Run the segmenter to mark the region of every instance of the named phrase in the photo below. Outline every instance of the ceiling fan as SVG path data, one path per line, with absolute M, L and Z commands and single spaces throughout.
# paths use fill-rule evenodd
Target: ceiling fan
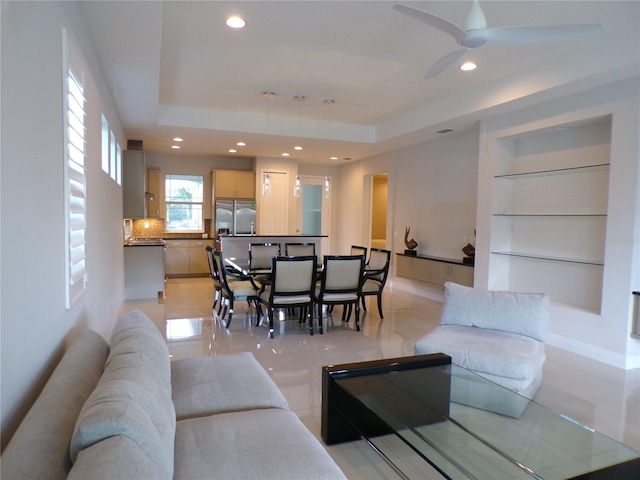
M 438 29 L 450 35 L 464 48 L 452 52 L 439 59 L 427 72 L 426 78 L 430 79 L 436 77 L 453 64 L 471 49 L 480 47 L 486 43 L 509 45 L 527 45 L 571 40 L 593 35 L 601 32 L 604 27 L 600 24 L 568 25 L 538 26 L 519 26 L 488 28 L 486 18 L 477 0 L 473 0 L 471 5 L 465 16 L 462 27 L 436 15 L 406 5 L 396 4 L 393 8 L 398 11 Z

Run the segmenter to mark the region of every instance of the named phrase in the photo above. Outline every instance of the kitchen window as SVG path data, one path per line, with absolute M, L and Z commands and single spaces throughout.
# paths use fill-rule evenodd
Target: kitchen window
M 204 196 L 204 177 L 199 175 L 167 174 L 165 177 L 165 192 L 166 214 L 165 231 L 175 233 L 200 233 L 204 232 L 203 210 Z

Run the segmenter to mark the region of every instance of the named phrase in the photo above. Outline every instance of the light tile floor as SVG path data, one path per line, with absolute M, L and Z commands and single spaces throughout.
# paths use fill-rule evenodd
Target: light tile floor
M 342 324 L 340 306 L 336 308 L 323 335 L 310 336 L 306 325 L 300 325 L 296 319 L 276 322 L 276 337 L 268 340 L 266 325 L 255 327 L 256 312 L 244 302 L 237 302 L 234 316 L 229 330 L 212 311 L 213 286 L 209 278 L 168 279 L 165 300 L 127 301 L 121 313 L 139 308 L 152 318 L 167 338 L 169 349 L 174 358 L 219 354 L 242 351 L 251 351 L 283 392 L 289 404 L 313 434 L 320 438 L 321 369 L 324 365 L 412 355 L 415 341 L 435 326 L 439 319 L 441 303 L 387 287 L 383 299 L 384 321 L 379 318 L 374 298 L 369 297 L 360 332 L 355 331 L 353 324 Z M 548 345 L 542 385 L 534 399 L 539 403 L 594 428 L 598 431 L 640 451 L 640 369 L 625 371 Z M 328 451 L 350 479 L 397 478 L 394 472 L 363 442 L 327 447 Z

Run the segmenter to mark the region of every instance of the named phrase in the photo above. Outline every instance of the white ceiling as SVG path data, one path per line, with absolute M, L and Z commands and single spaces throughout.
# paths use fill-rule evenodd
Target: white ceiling
M 640 62 L 640 1 L 494 1 L 480 1 L 490 26 L 604 23 L 605 32 L 590 39 L 531 46 L 484 46 L 469 52 L 464 59 L 478 63 L 477 71 L 464 73 L 453 67 L 434 79 L 424 80 L 425 72 L 439 58 L 459 47 L 451 37 L 392 9 L 396 2 L 378 1 L 171 1 L 102 1 L 80 2 L 106 79 L 117 106 L 128 139 L 143 139 L 145 151 L 194 156 L 280 157 L 285 151 L 300 162 L 329 163 L 331 154 L 340 157 L 339 163 L 435 138 L 441 128 L 463 129 L 485 116 L 517 108 L 638 74 Z M 401 2 L 425 10 L 461 25 L 470 1 Z M 230 14 L 242 15 L 248 25 L 242 30 L 232 30 L 224 24 Z M 184 138 L 181 151 L 171 150 L 175 135 Z M 238 140 L 248 143 L 235 154 L 228 153 Z M 263 97 L 265 91 L 276 93 L 270 100 Z M 300 153 L 292 149 L 297 143 L 305 147 Z M 294 102 L 295 96 L 306 96 L 305 102 Z M 323 101 L 328 99 L 336 101 L 329 107 Z

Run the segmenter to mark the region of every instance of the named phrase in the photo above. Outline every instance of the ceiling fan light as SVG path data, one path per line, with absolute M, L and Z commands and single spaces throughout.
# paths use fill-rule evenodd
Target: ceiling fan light
M 460 70 L 465 71 L 472 71 L 476 69 L 477 67 L 477 65 L 475 63 L 471 62 L 466 62 L 460 66 Z

